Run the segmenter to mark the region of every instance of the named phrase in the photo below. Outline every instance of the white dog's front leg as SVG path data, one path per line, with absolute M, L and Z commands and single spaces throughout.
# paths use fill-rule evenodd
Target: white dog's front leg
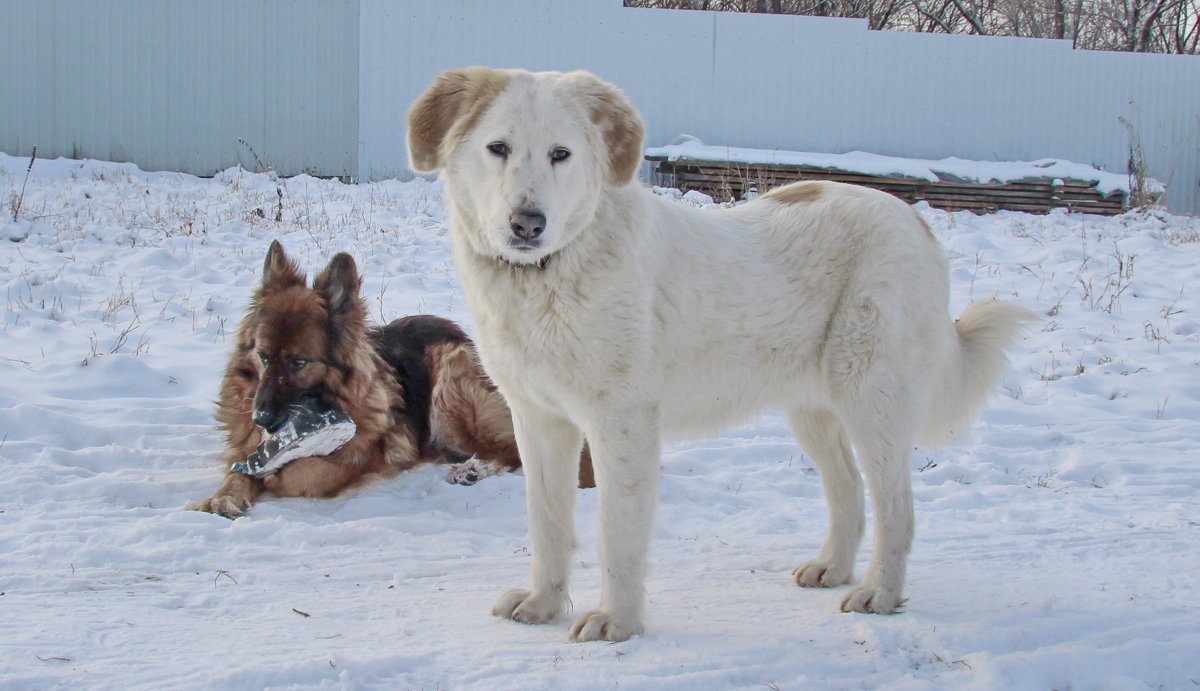
M 627 409 L 620 417 L 617 433 L 589 432 L 589 440 L 599 493 L 599 558 L 602 570 L 602 591 L 599 609 L 584 614 L 570 629 L 570 640 L 577 642 L 596 640 L 621 641 L 643 632 L 643 614 L 648 551 L 657 499 L 660 447 L 657 416 Z
M 568 583 L 571 557 L 576 547 L 573 518 L 580 455 L 583 441 L 581 432 L 567 420 L 530 406 L 510 400 L 516 437 L 526 479 L 528 520 L 532 545 L 532 562 L 527 588 L 510 590 L 502 596 L 492 610 L 494 615 L 532 624 L 545 623 L 557 616 L 569 602 Z

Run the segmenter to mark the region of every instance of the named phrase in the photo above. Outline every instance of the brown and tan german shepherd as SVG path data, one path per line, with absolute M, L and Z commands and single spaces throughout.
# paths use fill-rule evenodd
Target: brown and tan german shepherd
M 430 462 L 457 462 L 474 458 L 451 468 L 447 481 L 469 484 L 484 476 L 517 469 L 520 465 L 509 408 L 483 371 L 472 343 L 454 322 L 428 315 L 405 317 L 382 327 L 368 327 L 356 265 L 350 254 L 338 253 L 308 287 L 305 275 L 276 241 L 271 245 L 264 263 L 262 280 L 236 333 L 236 343 L 220 387 L 216 417 L 226 435 L 227 447 L 218 460 L 226 471 L 222 485 L 210 498 L 189 504 L 189 508 L 232 517 L 243 515 L 264 490 L 282 497 L 332 497 L 344 490 Z M 282 467 L 277 473 L 262 479 L 230 470 L 231 464 L 244 462 L 262 441 L 264 431 L 278 427 L 288 406 L 301 398 L 315 395 L 346 412 L 356 424 L 356 434 L 345 446 L 328 456 L 300 458 Z M 581 471 L 581 486 L 594 486 L 587 458 Z

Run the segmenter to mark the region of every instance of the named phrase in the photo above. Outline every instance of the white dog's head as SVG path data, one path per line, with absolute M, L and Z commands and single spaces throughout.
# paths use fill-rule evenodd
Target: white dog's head
M 595 214 L 604 186 L 622 187 L 631 181 L 641 161 L 643 130 L 641 119 L 620 90 L 587 72 L 532 72 L 474 67 L 442 73 L 408 111 L 408 145 L 411 168 L 419 172 L 441 171 L 448 196 L 471 220 L 467 238 L 476 252 L 515 264 L 538 264 L 570 243 Z

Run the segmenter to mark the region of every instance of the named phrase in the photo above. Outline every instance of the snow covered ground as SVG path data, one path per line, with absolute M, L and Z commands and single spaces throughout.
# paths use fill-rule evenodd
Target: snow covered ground
M 843 588 L 820 592 L 794 587 L 788 572 L 818 549 L 827 522 L 818 477 L 776 413 L 759 417 L 718 437 L 672 444 L 665 449 L 660 510 L 654 532 L 646 635 L 621 644 L 568 644 L 568 617 L 545 627 L 524 626 L 488 616 L 500 592 L 523 582 L 529 560 L 521 476 L 494 477 L 469 488 L 444 484 L 439 468 L 426 467 L 333 501 L 268 499 L 236 522 L 182 509 L 218 486 L 220 438 L 210 417 L 229 342 L 270 241 L 277 238 L 312 272 L 339 249 L 357 256 L 375 319 L 426 311 L 469 323 L 451 263 L 439 185 L 421 180 L 353 186 L 303 177 L 282 180 L 232 169 L 211 180 L 97 162 L 37 161 L 21 201 L 20 219 L 10 223 L 28 160 L 0 158 L 0 689 L 75 688 L 588 689 L 592 688 L 1189 689 L 1200 685 L 1200 276 L 1200 220 L 1150 212 L 1115 217 L 1002 213 L 984 217 L 922 210 L 952 258 L 953 310 L 997 294 L 1047 315 L 1020 343 L 1007 379 L 968 437 L 952 448 L 916 450 L 912 460 L 918 532 L 909 568 L 907 611 L 890 617 L 838 613 Z M 573 600 L 581 611 L 598 601 L 594 491 L 581 491 Z

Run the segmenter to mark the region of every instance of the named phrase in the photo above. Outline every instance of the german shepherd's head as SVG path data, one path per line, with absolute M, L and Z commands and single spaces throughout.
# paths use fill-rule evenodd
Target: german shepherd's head
M 374 352 L 367 339 L 365 309 L 359 294 L 361 282 L 353 257 L 345 253 L 336 254 L 308 287 L 305 275 L 276 241 L 271 245 L 264 263 L 261 286 L 254 296 L 239 346 L 242 364 L 253 369 L 257 385 L 253 393 L 252 422 L 270 434 L 284 422 L 287 407 L 306 396 L 317 396 L 355 416 L 353 401 L 362 401 L 362 391 L 375 371 Z

